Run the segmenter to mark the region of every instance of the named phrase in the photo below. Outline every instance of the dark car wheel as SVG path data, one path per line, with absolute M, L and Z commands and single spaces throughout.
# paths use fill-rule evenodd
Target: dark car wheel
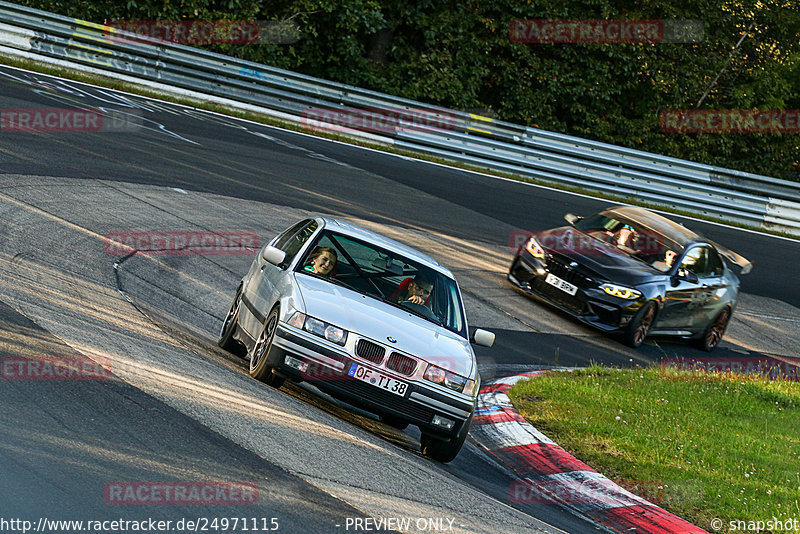
M 717 316 L 706 328 L 702 336 L 694 340 L 694 345 L 699 348 L 705 351 L 712 351 L 718 346 L 722 339 L 728 325 L 731 316 L 731 312 L 730 308 L 724 308 Z
M 279 309 L 276 305 L 271 311 L 266 320 L 264 327 L 255 344 L 252 351 L 250 360 L 249 371 L 250 376 L 267 384 L 276 388 L 280 388 L 284 382 L 284 378 L 276 375 L 273 368 L 268 365 L 268 358 L 277 328 L 279 316 Z
M 438 462 L 447 463 L 453 460 L 459 453 L 467 437 L 472 418 L 469 419 L 464 425 L 458 436 L 448 439 L 437 438 L 422 432 L 420 439 L 421 450 L 424 456 L 428 457 Z
M 624 335 L 624 340 L 626 344 L 634 348 L 641 346 L 654 322 L 656 313 L 656 305 L 652 302 L 648 302 L 634 317 L 626 328 Z
M 217 342 L 218 346 L 225 350 L 241 357 L 245 356 L 247 351 L 244 345 L 239 341 L 232 337 L 236 329 L 241 301 L 241 288 L 239 288 L 228 312 L 221 328 L 219 337 Z

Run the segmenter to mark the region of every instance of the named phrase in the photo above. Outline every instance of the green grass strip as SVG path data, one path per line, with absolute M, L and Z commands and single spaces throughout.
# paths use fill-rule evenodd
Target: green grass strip
M 509 393 L 514 406 L 528 421 L 578 458 L 625 487 L 709 531 L 712 518 L 721 518 L 726 526 L 730 520 L 765 521 L 775 518 L 782 521 L 800 517 L 800 383 L 781 379 L 773 380 L 755 375 L 738 375 L 656 368 L 619 370 L 595 365 L 585 369 L 571 372 L 553 372 L 519 383 Z

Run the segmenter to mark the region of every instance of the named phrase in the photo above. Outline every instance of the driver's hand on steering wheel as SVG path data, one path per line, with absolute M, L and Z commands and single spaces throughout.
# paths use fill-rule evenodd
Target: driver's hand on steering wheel
M 424 305 L 425 303 L 424 299 L 420 296 L 414 295 L 415 296 L 411 296 L 406 300 L 419 305 Z

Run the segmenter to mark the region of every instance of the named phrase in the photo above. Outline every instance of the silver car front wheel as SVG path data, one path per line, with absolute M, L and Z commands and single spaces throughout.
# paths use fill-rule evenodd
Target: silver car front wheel
M 268 365 L 268 358 L 277 328 L 279 316 L 279 309 L 276 305 L 268 315 L 261 333 L 258 338 L 250 355 L 249 370 L 250 376 L 271 386 L 278 388 L 283 384 L 284 378 L 276 375 L 273 368 Z

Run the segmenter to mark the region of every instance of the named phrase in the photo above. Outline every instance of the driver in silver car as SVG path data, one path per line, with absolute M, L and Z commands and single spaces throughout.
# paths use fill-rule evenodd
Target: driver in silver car
M 395 300 L 398 302 L 409 301 L 416 304 L 422 305 L 426 305 L 430 297 L 433 287 L 433 283 L 431 279 L 423 273 L 419 273 L 412 279 L 408 280 L 407 287 L 402 288 L 406 281 L 400 284 L 399 290 L 396 294 Z

